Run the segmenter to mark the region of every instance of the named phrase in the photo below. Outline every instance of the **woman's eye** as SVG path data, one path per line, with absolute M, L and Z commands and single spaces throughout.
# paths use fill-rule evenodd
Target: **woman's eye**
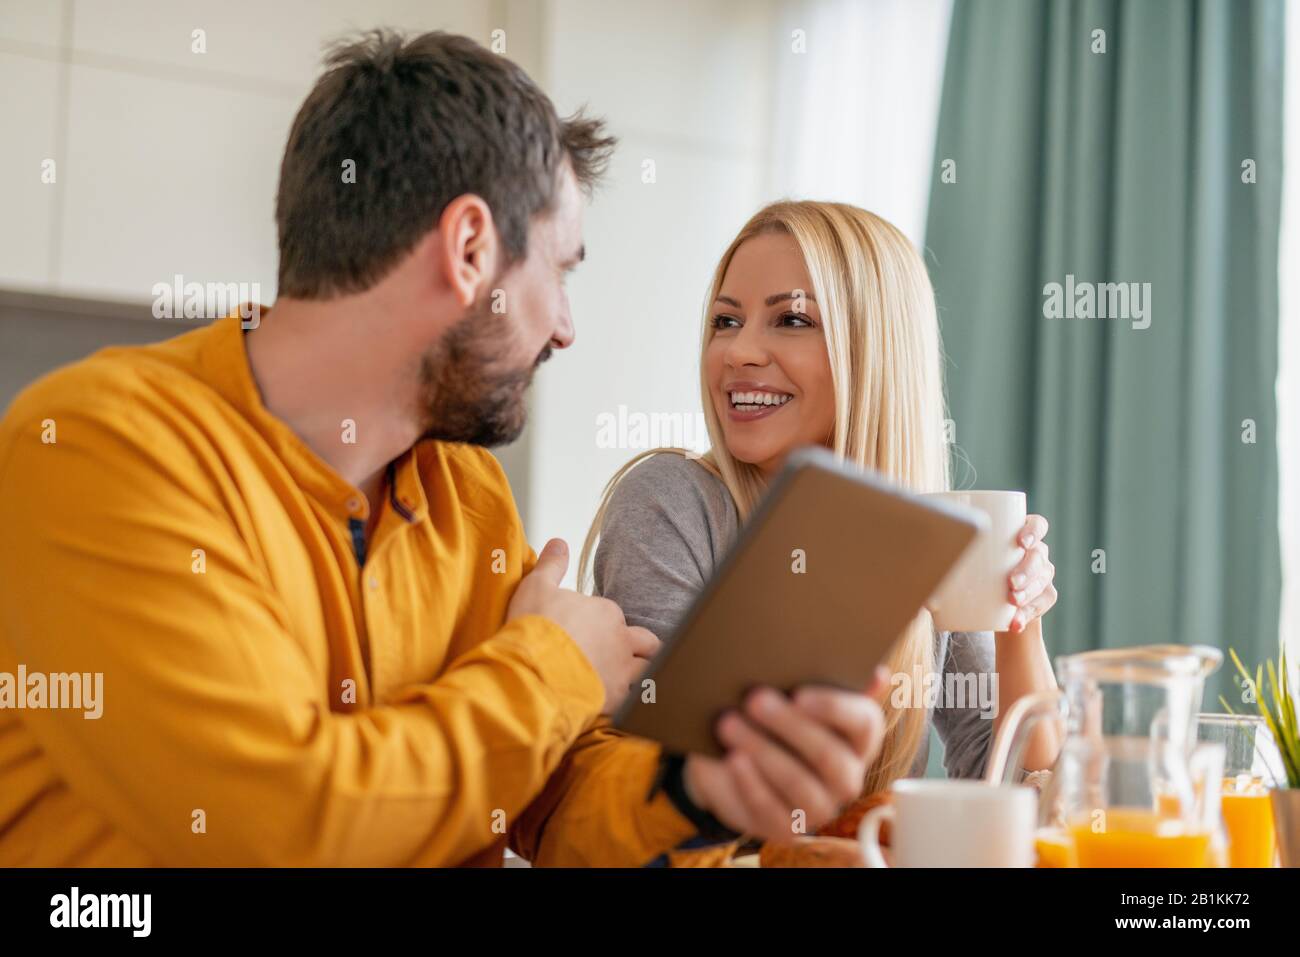
M 712 322 L 714 329 L 725 329 L 738 328 L 740 323 L 736 318 L 732 316 L 719 314 L 714 316 Z
M 810 327 L 814 324 L 804 315 L 792 312 L 788 312 L 781 315 L 778 319 L 778 325 L 791 325 L 796 328 L 806 327 Z

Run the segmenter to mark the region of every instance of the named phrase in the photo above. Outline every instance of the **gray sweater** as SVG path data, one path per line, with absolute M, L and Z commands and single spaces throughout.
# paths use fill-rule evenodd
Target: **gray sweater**
M 628 621 L 667 638 L 738 535 L 740 526 L 734 501 L 722 482 L 698 463 L 675 453 L 660 453 L 635 466 L 616 487 L 603 520 L 594 565 L 595 593 L 612 599 L 622 608 Z M 956 695 L 932 709 L 927 707 L 927 732 L 910 774 L 923 776 L 928 761 L 930 721 L 944 744 L 944 766 L 949 777 L 972 778 L 982 776 L 991 737 L 993 709 L 981 710 L 979 700 L 967 700 L 964 706 L 954 706 Z M 938 633 L 936 660 L 942 662 L 943 677 L 972 675 L 996 696 L 996 685 L 988 679 L 995 667 L 993 633 Z

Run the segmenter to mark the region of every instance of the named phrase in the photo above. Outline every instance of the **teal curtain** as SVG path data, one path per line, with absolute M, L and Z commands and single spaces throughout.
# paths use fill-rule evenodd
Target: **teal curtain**
M 1276 653 L 1280 594 L 1275 382 L 1277 367 L 1284 5 L 1280 0 L 1102 0 L 1046 3 L 955 0 L 943 92 L 926 244 L 945 343 L 950 410 L 960 459 L 954 478 L 966 487 L 1027 489 L 1031 510 L 1046 515 L 1061 600 L 1044 621 L 1049 653 L 1172 641 L 1235 648 L 1249 665 Z M 1084 284 L 1150 283 L 1149 326 L 1112 291 L 1100 291 L 1116 318 L 1057 318 L 1044 288 L 1060 283 L 1062 312 L 1072 275 L 1077 313 L 1088 311 Z M 1207 687 L 1205 706 L 1216 711 L 1218 692 L 1240 697 L 1226 666 Z

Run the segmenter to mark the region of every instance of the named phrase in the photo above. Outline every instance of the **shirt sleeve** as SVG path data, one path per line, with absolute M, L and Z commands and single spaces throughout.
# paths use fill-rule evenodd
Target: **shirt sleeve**
M 662 792 L 648 799 L 659 764 L 661 749 L 656 743 L 622 733 L 602 719 L 579 739 L 542 795 L 512 833 L 512 845 L 519 854 L 540 866 L 641 866 L 671 852 L 675 865 L 705 853 L 719 858 L 716 844 L 709 850 L 676 850 L 698 832 Z M 619 603 L 629 623 L 647 628 L 663 638 L 675 627 L 712 569 L 715 529 L 725 529 L 727 503 L 700 466 L 674 454 L 660 454 L 633 468 L 615 488 L 605 513 L 594 563 L 595 593 Z
M 516 853 L 540 867 L 563 866 L 640 867 L 695 835 L 695 829 L 662 792 L 650 797 L 661 751 L 656 743 L 619 732 L 601 717 L 570 750 L 544 790 L 511 830 L 510 843 Z
M 532 801 L 603 703 L 602 681 L 561 627 L 539 616 L 520 617 L 454 661 L 435 681 L 407 689 L 400 701 L 351 713 L 331 711 L 320 650 L 299 642 L 275 590 L 231 518 L 244 504 L 198 432 L 140 416 L 110 422 L 82 408 L 41 410 L 58 421 L 57 444 L 41 444 L 38 413 L 31 425 L 9 423 L 0 446 L 0 640 L 0 661 L 22 662 L 30 673 L 103 673 L 102 717 L 91 721 L 75 710 L 28 710 L 23 718 L 68 785 L 167 866 L 454 865 L 501 840 L 499 818 L 512 819 Z

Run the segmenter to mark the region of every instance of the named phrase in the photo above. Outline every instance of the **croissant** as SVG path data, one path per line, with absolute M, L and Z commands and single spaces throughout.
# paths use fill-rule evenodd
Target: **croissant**
M 846 807 L 837 818 L 820 828 L 815 836 L 801 837 L 790 843 L 764 844 L 759 852 L 759 867 L 767 868 L 863 867 L 863 862 L 857 836 L 861 820 L 869 810 L 890 800 L 889 792 L 877 792 L 859 798 Z M 890 846 L 890 822 L 884 821 L 881 828 L 880 843 L 884 846 Z
M 846 807 L 837 818 L 818 830 L 817 835 L 857 839 L 861 821 L 868 811 L 877 806 L 889 803 L 891 799 L 889 791 L 880 791 L 860 797 Z M 879 843 L 886 847 L 891 845 L 891 828 L 889 820 L 884 820 L 881 825 Z

